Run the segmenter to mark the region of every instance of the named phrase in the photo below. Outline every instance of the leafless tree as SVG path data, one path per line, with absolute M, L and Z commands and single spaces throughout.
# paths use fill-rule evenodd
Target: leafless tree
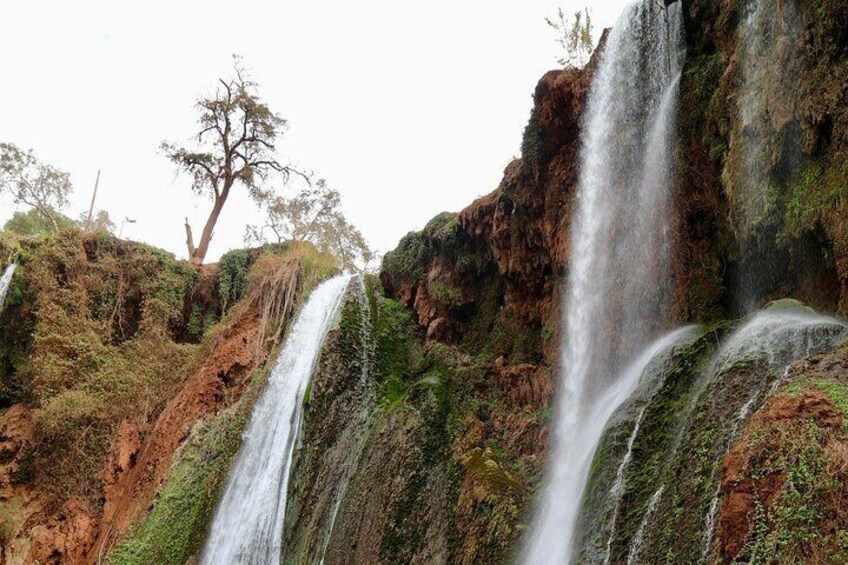
M 163 151 L 179 170 L 192 176 L 192 189 L 198 194 L 212 196 L 213 206 L 196 247 L 188 219 L 185 224 L 189 257 L 193 263 L 202 264 L 206 255 L 222 210 L 235 186 L 243 186 L 256 201 L 261 201 L 265 195 L 262 189 L 263 182 L 273 173 L 279 173 L 285 183 L 293 173 L 302 176 L 308 180 L 308 176 L 295 168 L 278 160 L 276 142 L 286 129 L 286 121 L 267 106 L 259 97 L 256 84 L 249 79 L 240 57 L 234 55 L 234 77 L 220 80 L 214 95 L 197 101 L 199 130 L 191 148 L 166 142 L 162 144 Z

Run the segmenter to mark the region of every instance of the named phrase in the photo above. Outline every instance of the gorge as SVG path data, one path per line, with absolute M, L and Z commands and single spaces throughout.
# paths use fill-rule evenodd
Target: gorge
M 538 82 L 520 156 L 507 166 L 500 186 L 457 213 L 444 213 L 402 239 L 375 274 L 342 275 L 338 260 L 309 244 L 288 242 L 227 253 L 217 265 L 194 266 L 150 246 L 72 227 L 44 237 L 0 231 L 0 529 L 0 563 L 183 564 L 197 563 L 456 564 L 848 563 L 848 229 L 848 3 L 838 0 L 633 0 L 584 67 L 550 71 Z

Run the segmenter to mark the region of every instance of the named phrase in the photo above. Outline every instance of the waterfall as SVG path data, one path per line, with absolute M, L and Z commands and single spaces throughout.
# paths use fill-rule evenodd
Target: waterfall
M 591 460 L 610 414 L 632 393 L 639 376 L 628 362 L 666 327 L 671 281 L 669 268 L 673 135 L 680 74 L 684 57 L 682 14 L 679 2 L 665 8 L 650 0 L 645 0 L 628 6 L 609 38 L 594 77 L 584 118 L 580 179 L 572 231 L 572 249 L 569 288 L 565 297 L 566 329 L 560 372 L 561 380 L 552 448 L 552 460 L 539 508 L 523 557 L 526 564 L 569 563 L 574 529 Z
M 785 269 L 785 256 L 775 242 L 775 228 L 780 224 L 779 193 L 786 177 L 799 166 L 802 156 L 796 119 L 799 68 L 794 45 L 799 36 L 795 0 L 748 0 L 744 5 L 738 33 L 739 87 L 737 99 L 738 125 L 731 133 L 726 179 L 733 210 L 734 222 L 740 242 L 742 256 L 740 299 L 744 311 L 749 312 L 758 308 Z
M 327 333 L 338 315 L 351 277 L 344 275 L 327 281 L 314 290 L 293 325 L 267 384 L 255 407 L 213 521 L 200 561 L 206 565 L 229 564 L 276 565 L 280 563 L 282 551 L 282 534 L 291 462 L 302 418 L 304 396 Z
M 633 430 L 628 441 L 626 453 L 617 470 L 615 482 L 610 490 L 610 494 L 614 501 L 613 508 L 613 512 L 610 522 L 610 531 L 606 545 L 604 565 L 608 564 L 610 560 L 612 544 L 614 539 L 615 528 L 620 510 L 621 500 L 625 485 L 625 477 L 627 469 L 632 459 L 633 449 L 647 406 L 640 411 L 640 412 L 634 424 Z
M 566 563 L 570 562 L 572 540 L 583 494 L 593 458 L 603 432 L 612 415 L 637 389 L 643 376 L 653 360 L 667 352 L 692 332 L 693 327 L 682 327 L 668 334 L 652 344 L 624 371 L 618 381 L 596 400 L 591 409 L 584 412 L 577 432 L 568 454 L 569 460 L 561 463 L 563 474 L 558 477 L 559 482 L 549 484 L 545 502 L 552 500 L 561 504 L 551 504 L 543 509 L 543 518 L 555 518 L 559 520 L 539 523 L 543 528 L 536 531 L 525 557 L 524 563 Z M 550 533 L 551 538 L 543 538 L 539 533 Z
M 362 352 L 361 382 L 367 396 L 362 402 L 360 417 L 363 422 L 368 419 L 372 405 L 374 392 L 371 386 L 372 359 L 374 354 L 373 329 L 370 306 L 368 302 L 368 291 L 366 287 L 364 277 L 358 276 L 357 296 L 363 319 L 360 336 Z M 348 465 L 336 490 L 332 511 L 324 540 L 321 546 L 319 565 L 323 565 L 342 503 L 358 466 L 365 447 L 368 436 L 364 431 L 358 437 L 354 450 L 349 455 Z M 351 421 L 350 425 L 355 425 L 355 421 Z
M 718 353 L 712 365 L 712 378 L 716 379 L 740 362 L 755 361 L 763 362 L 770 377 L 758 383 L 751 383 L 751 391 L 747 401 L 740 409 L 733 422 L 724 444 L 722 456 L 729 451 L 749 416 L 766 395 L 774 390 L 774 386 L 784 380 L 788 366 L 795 361 L 813 354 L 832 350 L 846 339 L 848 328 L 837 319 L 820 315 L 791 301 L 780 301 L 754 315 L 726 341 Z M 701 562 L 708 562 L 720 500 L 720 484 L 717 484 L 704 520 Z
M 645 533 L 650 519 L 656 510 L 658 504 L 665 490 L 665 486 L 661 485 L 652 496 L 650 500 L 644 517 L 634 537 L 627 559 L 627 565 L 634 565 L 639 563 L 639 558 L 644 541 Z
M 10 263 L 5 269 L 0 279 L 0 310 L 3 306 L 11 283 L 12 278 L 17 267 L 17 263 Z

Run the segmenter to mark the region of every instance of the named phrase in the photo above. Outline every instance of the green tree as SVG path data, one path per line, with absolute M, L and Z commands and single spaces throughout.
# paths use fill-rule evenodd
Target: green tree
M 0 193 L 7 191 L 12 195 L 15 203 L 28 206 L 50 231 L 57 231 L 62 227 L 60 211 L 68 205 L 68 197 L 73 190 L 69 174 L 39 161 L 31 150 L 25 151 L 11 143 L 0 143 Z
M 320 179 L 315 185 L 310 185 L 291 198 L 287 198 L 271 193 L 267 194 L 263 204 L 265 212 L 265 224 L 260 226 L 248 226 L 246 238 L 247 242 L 261 242 L 266 240 L 266 231 L 272 232 L 277 242 L 292 241 L 308 241 L 315 245 L 319 250 L 330 253 L 337 257 L 343 269 L 350 271 L 365 269 L 375 258 L 375 254 L 368 246 L 362 233 L 346 219 L 341 210 L 341 194 L 336 190 L 330 188 L 324 180 Z
M 87 212 L 80 215 L 78 222 L 79 227 L 88 231 L 99 232 L 106 232 L 113 235 L 115 232 L 116 224 L 112 220 L 109 213 L 105 210 L 100 209 L 93 217 L 89 223 Z
M 234 55 L 234 76 L 228 79 L 219 79 L 219 85 L 214 94 L 197 102 L 199 131 L 191 148 L 164 142 L 162 148 L 167 157 L 177 166 L 178 170 L 189 174 L 192 178 L 192 188 L 197 194 L 212 196 L 213 206 L 196 247 L 189 222 L 185 224 L 189 257 L 193 263 L 203 264 L 217 222 L 233 188 L 238 185 L 244 187 L 257 202 L 266 198 L 261 184 L 273 173 L 279 173 L 286 183 L 292 173 L 307 176 L 290 166 L 282 164 L 277 158 L 276 141 L 285 131 L 286 121 L 267 106 L 259 97 L 257 85 L 248 78 L 240 57 Z
M 558 59 L 559 63 L 567 68 L 579 68 L 585 66 L 591 57 L 593 46 L 593 25 L 588 6 L 583 12 L 579 11 L 575 12 L 573 19 L 566 18 L 562 8 L 558 8 L 556 19 L 546 18 L 546 23 L 556 31 L 556 43 L 564 50 L 564 55 Z
M 53 218 L 51 219 L 44 215 L 39 210 L 31 209 L 24 212 L 20 211 L 16 211 L 10 219 L 3 225 L 3 230 L 26 236 L 32 236 L 51 233 L 55 233 L 56 229 L 62 230 L 77 227 L 74 221 L 60 213 L 53 211 Z

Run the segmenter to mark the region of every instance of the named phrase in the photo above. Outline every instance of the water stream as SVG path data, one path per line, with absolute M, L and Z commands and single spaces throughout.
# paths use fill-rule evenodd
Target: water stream
M 339 314 L 351 277 L 345 275 L 327 281 L 314 290 L 292 326 L 266 387 L 256 404 L 214 518 L 201 558 L 201 564 L 279 565 L 282 555 L 282 535 L 291 462 L 302 419 L 304 396 L 327 334 Z
M 815 312 L 791 301 L 781 301 L 754 315 L 726 340 L 712 364 L 712 379 L 720 378 L 722 374 L 741 362 L 759 362 L 764 364 L 763 370 L 768 374 L 765 379 L 751 383 L 749 396 L 738 412 L 726 437 L 722 456 L 729 451 L 750 416 L 768 394 L 774 391 L 776 386 L 785 379 L 787 368 L 792 362 L 813 354 L 832 350 L 848 337 L 848 328 L 839 320 Z M 720 484 L 717 484 L 704 520 L 701 563 L 708 562 L 720 501 Z M 719 477 L 714 477 L 715 482 L 719 482 Z
M 572 234 L 572 250 L 569 286 L 565 300 L 565 336 L 551 462 L 538 510 L 522 558 L 527 564 L 570 563 L 575 526 L 591 460 L 610 415 L 632 393 L 641 373 L 633 374 L 641 361 L 647 363 L 670 336 L 644 349 L 666 329 L 672 283 L 669 271 L 671 204 L 673 137 L 680 74 L 684 57 L 682 14 L 679 2 L 666 8 L 650 0 L 629 4 L 609 38 L 593 80 L 582 128 L 581 170 Z M 648 351 L 634 363 L 639 351 Z
M 604 565 L 608 564 L 610 560 L 612 544 L 614 539 L 615 528 L 620 510 L 622 496 L 624 491 L 626 472 L 629 465 L 632 460 L 633 450 L 634 445 L 637 438 L 641 423 L 647 407 L 644 407 L 640 412 L 634 424 L 633 430 L 628 440 L 626 453 L 617 470 L 615 482 L 610 490 L 610 496 L 614 499 L 613 512 L 610 521 L 610 533 L 606 545 Z
M 12 278 L 17 267 L 17 263 L 10 263 L 5 269 L 0 279 L 0 310 L 3 306 L 11 283 Z

